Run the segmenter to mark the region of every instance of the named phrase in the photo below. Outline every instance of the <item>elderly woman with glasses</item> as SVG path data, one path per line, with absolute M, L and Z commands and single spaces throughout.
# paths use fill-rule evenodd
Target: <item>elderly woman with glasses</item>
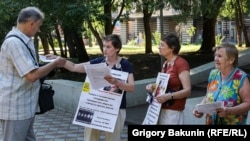
M 159 54 L 166 59 L 166 60 L 163 65 L 161 72 L 163 73 L 167 73 L 170 75 L 168 83 L 167 88 L 164 94 L 162 94 L 155 96 L 155 98 L 158 102 L 162 104 L 158 122 L 159 125 L 166 125 L 173 124 L 175 125 L 184 123 L 184 112 L 186 102 L 186 98 L 191 95 L 191 87 L 190 76 L 189 72 L 190 70 L 188 62 L 185 59 L 178 55 L 179 52 L 181 47 L 179 40 L 179 38 L 174 34 L 171 33 L 166 36 L 163 37 L 160 43 L 159 50 Z M 146 87 L 147 92 L 151 93 L 154 89 L 155 88 L 155 84 L 147 84 Z

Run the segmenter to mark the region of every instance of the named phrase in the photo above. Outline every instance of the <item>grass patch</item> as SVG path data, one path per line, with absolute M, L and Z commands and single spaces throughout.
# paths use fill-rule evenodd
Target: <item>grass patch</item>
M 152 47 L 153 53 L 149 54 L 145 54 L 145 50 L 143 46 L 139 47 L 129 46 L 123 45 L 123 47 L 120 53 L 120 56 L 127 58 L 129 62 L 133 65 L 134 71 L 134 76 L 135 80 L 140 80 L 150 78 L 155 78 L 160 70 L 161 70 L 161 58 L 159 54 L 158 53 L 158 46 L 154 46 Z M 190 68 L 192 68 L 205 64 L 214 60 L 214 56 L 213 53 L 209 54 L 202 54 L 198 52 L 196 52 L 200 49 L 200 45 L 182 45 L 180 52 L 180 56 L 181 56 L 187 60 L 190 66 Z M 82 74 L 70 72 L 62 68 L 61 69 L 57 69 L 59 70 L 54 77 L 48 79 L 63 79 L 77 81 L 83 82 L 85 79 L 85 74 Z M 97 56 L 101 56 L 102 54 L 99 47 L 95 46 L 96 47 L 86 47 L 86 50 L 90 58 L 96 58 Z M 247 49 L 247 48 L 242 47 L 237 49 L 240 51 Z M 76 63 L 78 59 L 69 59 Z
M 137 47 L 139 46 L 133 46 L 123 45 L 122 50 L 121 48 L 120 54 L 144 54 L 145 52 L 145 47 L 143 46 Z M 183 51 L 183 53 L 190 52 L 194 52 L 199 50 L 200 46 L 201 45 L 182 45 L 181 48 L 180 52 L 182 53 Z M 100 50 L 99 46 L 90 47 L 86 46 L 86 50 L 88 54 L 101 54 L 101 50 Z M 159 51 L 158 46 L 153 46 L 152 49 L 153 53 L 158 53 Z

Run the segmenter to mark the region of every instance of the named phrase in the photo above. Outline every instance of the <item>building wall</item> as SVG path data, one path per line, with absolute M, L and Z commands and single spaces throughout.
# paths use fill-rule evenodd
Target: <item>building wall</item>
M 179 35 L 180 39 L 183 44 L 190 43 L 201 43 L 202 39 L 202 36 L 203 24 L 202 20 L 194 20 L 196 21 L 191 20 L 185 23 L 179 23 L 170 16 L 167 16 L 163 17 L 163 35 L 169 33 L 176 33 Z M 125 45 L 128 41 L 135 40 L 141 33 L 143 37 L 145 37 L 144 32 L 144 28 L 142 16 L 137 18 L 132 18 L 125 22 L 121 23 L 121 32 L 120 34 L 122 38 L 123 42 Z M 218 19 L 216 26 L 215 36 L 221 35 L 225 39 L 222 41 L 227 41 L 237 43 L 237 38 L 235 26 L 235 21 L 226 20 L 220 19 Z M 158 17 L 153 17 L 152 16 L 150 25 L 151 27 L 151 32 L 153 33 L 157 31 L 160 33 L 161 32 L 160 21 L 159 15 Z M 186 30 L 190 28 L 192 26 L 196 27 L 196 31 L 193 37 L 189 36 Z M 248 30 L 249 40 L 250 38 L 250 19 L 245 20 Z M 244 37 L 242 34 L 242 39 L 244 42 Z
M 188 38 L 191 38 L 186 32 L 187 29 L 190 28 L 191 22 L 187 22 L 189 23 L 187 25 L 181 24 L 177 22 L 173 19 L 170 17 L 164 17 L 163 20 L 163 35 L 169 33 L 176 33 L 180 30 L 179 35 L 183 43 L 187 43 L 190 39 Z M 128 21 L 121 24 L 125 24 L 128 23 L 128 31 L 126 36 L 128 37 L 127 40 L 127 41 L 135 39 L 136 39 L 141 33 L 143 37 L 142 37 L 144 40 L 144 27 L 142 18 L 137 18 L 139 19 L 131 19 Z M 154 33 L 157 31 L 160 33 L 161 32 L 160 25 L 160 21 L 159 17 L 153 17 L 152 16 L 150 25 L 151 27 L 151 32 Z

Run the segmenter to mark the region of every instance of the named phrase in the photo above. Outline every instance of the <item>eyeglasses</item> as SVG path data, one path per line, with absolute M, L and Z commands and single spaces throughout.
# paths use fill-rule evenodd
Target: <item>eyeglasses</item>
M 160 43 L 159 46 L 159 48 L 165 48 L 165 45 L 162 43 Z

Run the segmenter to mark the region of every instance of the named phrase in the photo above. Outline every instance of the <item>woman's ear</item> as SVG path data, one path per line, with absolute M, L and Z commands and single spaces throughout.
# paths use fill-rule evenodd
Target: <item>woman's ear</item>
M 230 59 L 230 63 L 233 64 L 235 60 L 236 59 L 231 57 Z
M 116 51 L 116 52 L 118 55 L 120 51 L 121 50 L 117 48 Z

